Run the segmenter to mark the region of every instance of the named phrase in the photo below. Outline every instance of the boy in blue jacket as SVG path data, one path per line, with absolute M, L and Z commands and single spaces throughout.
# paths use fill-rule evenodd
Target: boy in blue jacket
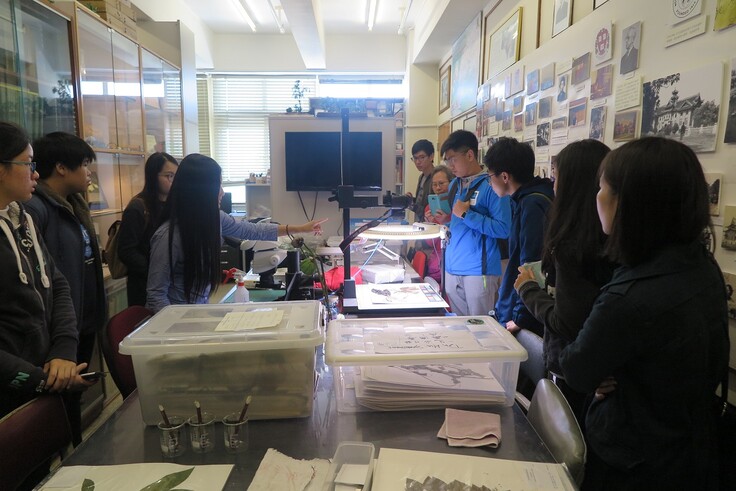
M 502 138 L 489 149 L 484 158 L 492 188 L 499 197 L 510 196 L 512 217 L 509 238 L 509 264 L 502 279 L 495 311 L 497 319 L 513 334 L 523 328 L 543 336 L 543 325 L 527 310 L 513 286 L 518 274 L 518 268 L 523 264 L 541 260 L 548 211 L 554 195 L 552 182 L 548 179 L 534 176 L 535 155 L 530 146 L 513 138 Z
M 493 307 L 501 273 L 501 255 L 498 240 L 507 238 L 509 233 L 510 211 L 508 198 L 498 198 L 490 187 L 487 175 L 478 162 L 478 140 L 472 132 L 459 130 L 450 134 L 442 146 L 441 152 L 448 166 L 453 169 L 456 177 L 451 183 L 449 192 L 452 205 L 452 215 L 450 223 L 450 237 L 445 256 L 446 292 L 453 312 L 459 315 L 488 315 Z

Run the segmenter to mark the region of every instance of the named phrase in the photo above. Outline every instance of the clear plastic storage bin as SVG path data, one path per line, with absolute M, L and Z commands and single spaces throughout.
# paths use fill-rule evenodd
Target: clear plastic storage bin
M 248 412 L 248 419 L 271 419 L 311 416 L 315 376 L 315 348 L 323 343 L 324 337 L 320 314 L 320 304 L 316 301 L 294 301 L 239 304 L 195 305 L 175 305 L 164 308 L 121 342 L 119 352 L 132 356 L 143 419 L 147 425 L 156 425 L 160 419 L 158 404 L 163 405 L 169 415 L 187 416 L 193 413 L 195 400 L 199 401 L 203 409 L 219 417 L 238 411 L 242 408 L 247 395 L 253 395 Z M 235 330 L 217 330 L 225 316 L 236 323 Z M 243 323 L 253 325 L 261 315 L 267 327 L 243 330 Z
M 381 318 L 373 319 L 348 319 L 331 321 L 328 325 L 326 347 L 326 362 L 332 366 L 338 412 L 355 412 L 369 410 L 401 410 L 472 406 L 513 405 L 520 362 L 527 360 L 527 352 L 510 333 L 491 317 L 485 316 L 452 317 Z

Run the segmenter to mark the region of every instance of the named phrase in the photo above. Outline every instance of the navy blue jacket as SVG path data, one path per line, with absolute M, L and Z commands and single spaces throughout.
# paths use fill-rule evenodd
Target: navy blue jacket
M 518 275 L 518 267 L 522 264 L 541 260 L 543 249 L 543 242 L 547 220 L 547 212 L 551 205 L 554 195 L 552 182 L 548 179 L 536 177 L 533 180 L 521 186 L 511 197 L 512 224 L 509 239 L 509 262 L 500 286 L 495 310 L 497 318 L 502 325 L 509 321 L 513 321 L 522 328 L 531 330 L 541 336 L 543 335 L 543 324 L 536 319 L 526 308 L 514 288 L 514 283 Z

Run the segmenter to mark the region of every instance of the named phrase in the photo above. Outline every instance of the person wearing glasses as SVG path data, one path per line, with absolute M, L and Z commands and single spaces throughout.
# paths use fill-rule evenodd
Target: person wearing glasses
M 487 175 L 478 162 L 478 140 L 474 134 L 465 130 L 457 130 L 449 135 L 440 149 L 447 165 L 454 170 L 455 178 L 452 182 L 449 191 L 452 216 L 450 222 L 450 238 L 445 254 L 445 290 L 453 312 L 458 315 L 488 315 L 493 308 L 502 271 L 501 265 L 502 253 L 499 247 L 499 241 L 508 237 L 511 220 L 509 200 L 495 195 L 489 184 Z
M 321 225 L 325 220 L 311 221 L 301 225 L 284 225 L 272 223 L 254 223 L 237 220 L 220 209 L 220 203 L 224 193 L 222 186 L 222 168 L 213 158 L 199 154 L 190 154 L 181 161 L 162 214 L 162 223 L 154 233 L 151 242 L 146 307 L 156 312 L 169 305 L 176 304 L 208 304 L 210 292 L 218 287 L 222 276 L 220 253 L 223 236 L 254 240 L 276 240 L 278 236 L 305 233 L 321 234 Z
M 495 311 L 496 319 L 511 332 L 516 333 L 523 327 L 543 337 L 543 324 L 530 313 L 515 290 L 514 285 L 521 265 L 542 260 L 543 240 L 547 222 L 547 213 L 552 203 L 554 195 L 552 182 L 547 178 L 534 177 L 535 159 L 534 152 L 530 146 L 513 138 L 502 137 L 489 149 L 484 158 L 493 191 L 500 197 L 510 197 L 511 202 L 512 218 L 509 237 L 509 261 L 500 286 Z
M 96 161 L 96 153 L 85 141 L 74 135 L 62 132 L 55 132 L 34 140 L 33 145 L 38 173 L 40 177 L 32 198 L 26 205 L 27 212 L 32 216 L 56 264 L 68 281 L 76 315 L 79 340 L 76 362 L 90 363 L 97 333 L 105 325 L 107 318 L 107 303 L 103 279 L 101 256 L 88 204 L 83 194 L 91 183 L 89 165 Z M 72 441 L 75 446 L 81 443 L 81 392 L 75 392 L 65 397 L 65 403 L 72 431 Z
M 124 210 L 118 236 L 118 253 L 121 260 L 128 267 L 127 286 L 128 305 L 146 306 L 146 288 L 148 276 L 150 247 L 150 240 L 159 224 L 162 212 L 179 165 L 178 161 L 168 153 L 156 152 L 149 156 L 145 164 L 143 189 L 132 199 Z
M 449 200 L 448 194 L 450 182 L 454 179 L 454 175 L 446 165 L 438 165 L 433 169 L 431 181 L 433 194 L 437 195 L 442 200 Z M 429 253 L 427 256 L 427 275 L 436 280 L 438 284 L 442 284 L 441 257 L 441 239 L 437 237 L 424 242 L 428 245 Z M 434 215 L 429 204 L 425 208 L 424 215 L 426 222 L 441 224 L 446 224 L 450 221 L 452 214 L 439 209 Z
M 417 184 L 414 196 L 415 200 L 412 209 L 415 215 L 414 221 L 423 221 L 425 208 L 428 202 L 428 197 L 431 192 L 431 178 L 434 167 L 434 154 L 435 150 L 433 144 L 424 138 L 415 142 L 412 147 L 412 160 L 420 174 Z
M 62 392 L 86 388 L 94 383 L 82 380 L 79 375 L 86 367 L 85 363 L 77 364 L 77 323 L 68 283 L 50 255 L 32 217 L 26 213 L 23 203 L 31 199 L 38 177 L 36 172 L 33 151 L 28 135 L 22 128 L 10 123 L 0 122 L 0 268 L 3 272 L 3 279 L 0 283 L 0 418 L 43 392 Z M 48 473 L 48 467 L 41 466 L 39 472 L 28 479 L 23 486 L 30 489 Z

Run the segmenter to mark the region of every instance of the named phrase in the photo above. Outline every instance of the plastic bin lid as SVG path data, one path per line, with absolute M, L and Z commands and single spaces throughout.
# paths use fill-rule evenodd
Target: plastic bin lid
M 332 321 L 328 324 L 325 358 L 328 364 L 350 366 L 434 363 L 470 363 L 494 361 L 525 361 L 528 356 L 522 345 L 494 319 L 488 316 L 459 316 L 455 317 L 421 317 L 349 319 Z
M 168 353 L 196 351 L 202 353 L 233 351 L 247 351 L 315 347 L 324 342 L 324 335 L 320 318 L 320 303 L 316 301 L 292 301 L 288 302 L 257 302 L 238 304 L 194 305 L 168 305 L 120 342 L 120 353 L 131 355 Z M 247 322 L 251 322 L 257 314 L 268 318 L 281 316 L 277 325 L 256 329 L 225 331 L 215 330 L 228 313 L 230 319 L 244 313 Z

